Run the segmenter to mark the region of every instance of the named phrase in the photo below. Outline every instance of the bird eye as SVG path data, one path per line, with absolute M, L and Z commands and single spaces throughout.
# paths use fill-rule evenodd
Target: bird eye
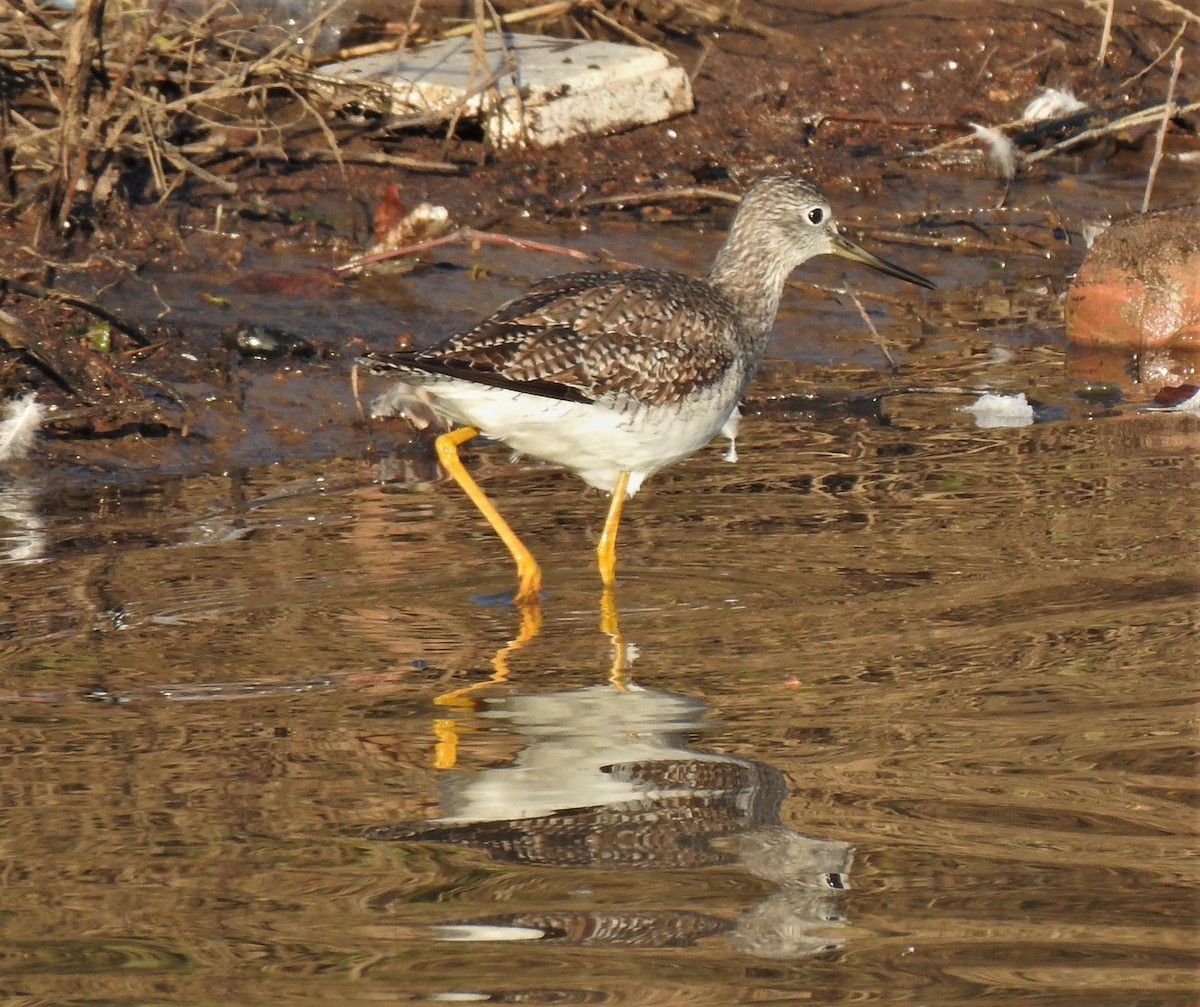
M 818 207 L 810 210 L 807 215 L 810 222 L 815 225 L 819 225 L 824 218 L 824 211 Z

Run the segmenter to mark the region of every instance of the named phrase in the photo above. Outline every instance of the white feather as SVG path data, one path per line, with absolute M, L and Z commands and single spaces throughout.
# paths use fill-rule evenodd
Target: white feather
M 1085 110 L 1089 106 L 1076 98 L 1070 90 L 1047 88 L 1029 102 L 1022 113 L 1022 118 L 1027 121 L 1037 121 L 1055 119 Z
M 987 148 L 989 163 L 1000 177 L 1010 181 L 1015 177 L 1018 160 L 1018 152 L 1014 143 L 1002 132 L 998 129 L 971 123 L 971 128 Z
M 25 397 L 11 401 L 6 407 L 3 421 L 0 421 L 0 462 L 24 457 L 32 447 L 38 430 L 45 417 L 45 407 L 36 402 L 36 393 L 31 393 Z

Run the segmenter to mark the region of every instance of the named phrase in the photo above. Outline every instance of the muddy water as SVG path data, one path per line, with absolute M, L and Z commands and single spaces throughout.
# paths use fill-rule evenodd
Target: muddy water
M 626 511 L 614 614 L 603 612 L 590 552 L 606 503 L 572 479 L 485 447 L 470 464 L 544 563 L 544 622 L 535 635 L 499 597 L 511 584 L 507 557 L 454 486 L 438 481 L 424 450 L 410 444 L 385 460 L 353 422 L 344 366 L 246 367 L 237 393 L 263 413 L 230 466 L 168 460 L 156 473 L 26 465 L 0 491 L 4 591 L 0 600 L 3 922 L 0 988 L 14 1003 L 345 1004 L 390 1002 L 657 1003 L 1187 1004 L 1195 1000 L 1194 749 L 1196 618 L 1194 418 L 1139 412 L 1072 381 L 1046 282 L 1076 250 L 1057 248 L 995 274 L 996 262 L 887 251 L 949 286 L 913 312 L 867 302 L 904 368 L 891 377 L 852 308 L 802 292 L 788 295 L 775 356 L 752 391 L 734 465 L 717 445 L 651 481 Z M 419 336 L 466 314 L 472 281 L 454 273 L 414 279 L 407 323 Z M 913 391 L 912 386 L 1022 390 L 1038 401 L 1038 424 L 983 430 L 961 408 L 972 396 Z M 310 396 L 337 403 L 313 437 L 271 437 L 269 405 L 296 422 Z M 642 253 L 704 260 L 715 234 Z

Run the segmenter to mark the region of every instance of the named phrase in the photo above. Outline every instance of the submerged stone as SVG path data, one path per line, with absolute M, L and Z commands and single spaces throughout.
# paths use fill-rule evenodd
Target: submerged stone
M 1066 320 L 1068 340 L 1079 345 L 1125 347 L 1134 350 L 1200 348 L 1200 204 L 1182 208 L 1135 216 L 1116 222 L 1095 239 L 1067 295 Z

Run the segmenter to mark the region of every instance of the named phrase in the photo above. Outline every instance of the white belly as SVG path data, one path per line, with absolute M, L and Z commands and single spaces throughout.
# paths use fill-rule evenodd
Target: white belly
M 503 442 L 519 452 L 572 469 L 588 484 L 610 493 L 620 472 L 630 472 L 628 494 L 632 496 L 647 476 L 694 453 L 722 430 L 735 409 L 736 397 L 726 406 L 724 396 L 711 395 L 664 407 L 629 406 L 609 408 L 604 405 L 568 402 L 467 382 L 440 380 L 421 387 L 433 408 L 455 423 L 477 427 L 484 436 Z

